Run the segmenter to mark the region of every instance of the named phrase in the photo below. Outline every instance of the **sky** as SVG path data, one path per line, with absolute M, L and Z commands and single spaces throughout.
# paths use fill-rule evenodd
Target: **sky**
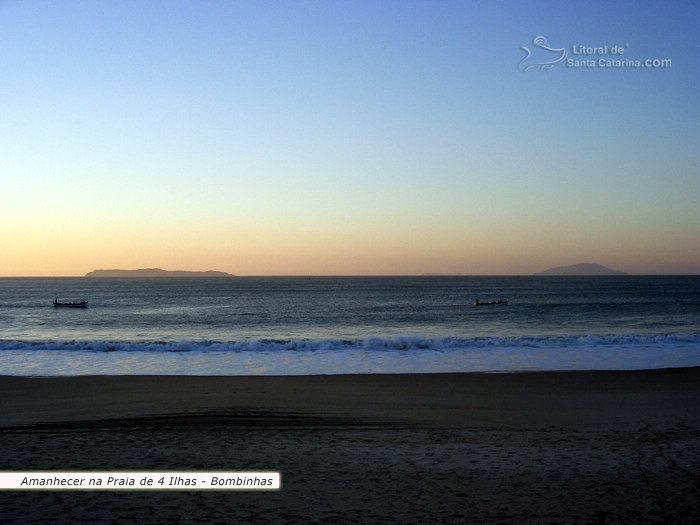
M 589 261 L 634 274 L 700 274 L 700 4 L 694 1 L 645 2 L 397 1 L 16 1 L 0 0 L 0 276 L 74 276 L 98 269 L 219 270 L 238 275 L 411 275 L 415 274 L 518 275 Z M 652 67 L 614 66 L 613 60 L 647 63 Z M 600 47 L 605 53 L 587 56 L 581 50 Z

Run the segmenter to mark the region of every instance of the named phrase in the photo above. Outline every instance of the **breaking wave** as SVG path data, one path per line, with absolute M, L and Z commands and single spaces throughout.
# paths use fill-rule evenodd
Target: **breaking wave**
M 278 352 L 338 352 L 363 350 L 367 351 L 392 352 L 469 350 L 547 348 L 577 349 L 595 347 L 648 347 L 659 348 L 670 346 L 700 345 L 700 333 L 654 334 L 542 336 L 456 338 L 457 337 L 431 338 L 409 336 L 382 338 L 310 340 L 302 339 L 267 339 L 244 341 L 154 341 L 132 342 L 106 341 L 40 341 L 0 340 L 0 350 L 49 351 L 110 352 L 201 352 L 205 353 Z

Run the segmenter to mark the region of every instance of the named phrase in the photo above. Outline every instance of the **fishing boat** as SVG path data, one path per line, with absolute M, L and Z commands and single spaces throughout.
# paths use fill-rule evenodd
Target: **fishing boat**
M 475 306 L 492 305 L 494 305 L 507 304 L 509 300 L 507 299 L 494 300 L 489 302 L 480 302 L 478 298 L 474 303 Z
M 59 302 L 57 298 L 52 304 L 56 307 L 63 307 L 82 308 L 86 308 L 88 304 L 88 301 L 79 301 L 63 302 Z

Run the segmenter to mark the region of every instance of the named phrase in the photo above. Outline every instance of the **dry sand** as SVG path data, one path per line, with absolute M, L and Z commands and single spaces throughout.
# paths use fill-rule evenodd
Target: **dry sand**
M 600 511 L 605 512 L 605 523 L 700 523 L 700 368 L 626 372 L 568 372 L 505 374 L 443 374 L 283 377 L 186 377 L 122 376 L 55 378 L 0 377 L 0 470 L 281 471 L 282 489 L 276 492 L 0 492 L 0 523 L 523 523 L 596 523 Z

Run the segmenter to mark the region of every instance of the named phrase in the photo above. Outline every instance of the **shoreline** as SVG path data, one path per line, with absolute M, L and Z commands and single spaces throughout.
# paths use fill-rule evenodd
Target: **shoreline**
M 0 376 L 0 427 L 6 427 L 70 421 L 88 421 L 168 415 L 191 415 L 218 411 L 259 410 L 323 417 L 335 417 L 392 423 L 454 427 L 489 427 L 500 428 L 551 427 L 579 429 L 608 428 L 629 429 L 649 424 L 665 426 L 681 423 L 694 426 L 700 423 L 700 367 L 622 371 L 568 371 L 488 373 L 371 374 L 295 376 L 147 376 L 143 375 L 44 377 Z

